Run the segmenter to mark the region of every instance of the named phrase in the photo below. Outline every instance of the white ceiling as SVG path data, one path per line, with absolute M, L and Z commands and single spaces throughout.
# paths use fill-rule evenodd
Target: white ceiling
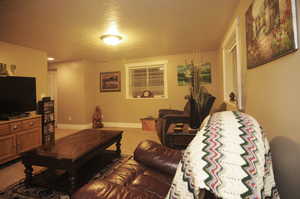
M 190 52 L 196 50 L 213 50 L 217 49 L 228 26 L 239 0 L 0 0 L 0 40 L 45 51 L 50 56 L 54 57 L 59 61 L 82 59 L 88 59 L 98 61 L 106 61 L 118 59 L 124 59 Z M 99 38 L 102 34 L 106 33 L 111 25 L 115 25 L 120 33 L 124 38 L 121 44 L 113 47 L 105 45 Z

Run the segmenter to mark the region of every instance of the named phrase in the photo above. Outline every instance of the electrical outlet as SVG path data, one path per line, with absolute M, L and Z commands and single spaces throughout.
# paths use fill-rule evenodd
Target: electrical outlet
M 70 116 L 68 116 L 68 120 L 71 121 L 72 119 L 72 117 Z

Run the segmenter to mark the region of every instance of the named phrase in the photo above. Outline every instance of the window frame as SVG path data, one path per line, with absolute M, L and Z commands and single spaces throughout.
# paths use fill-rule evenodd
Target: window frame
M 167 76 L 167 67 L 168 61 L 166 60 L 162 60 L 160 61 L 145 62 L 141 62 L 135 63 L 125 64 L 126 76 L 126 99 L 168 99 L 168 95 Z M 130 84 L 129 86 L 130 82 L 129 70 L 131 69 L 144 68 L 148 66 L 149 67 L 151 67 L 151 65 L 163 65 L 164 71 L 164 80 L 163 78 L 164 84 L 164 96 L 162 97 L 141 98 L 135 97 L 137 98 L 133 97 L 132 96 L 129 92 Z
M 223 92 L 224 96 L 223 96 L 225 103 L 230 104 L 236 106 L 237 110 L 244 111 L 244 98 L 243 73 L 243 69 L 241 63 L 241 44 L 240 38 L 241 40 L 239 29 L 239 27 L 240 21 L 238 17 L 234 22 L 229 31 L 224 41 L 222 46 L 223 56 Z M 226 88 L 227 90 L 227 85 L 230 80 L 227 80 L 227 76 L 226 69 L 229 62 L 230 64 L 230 53 L 235 47 L 236 49 L 236 84 L 237 88 L 236 99 L 236 104 L 230 102 L 228 94 Z

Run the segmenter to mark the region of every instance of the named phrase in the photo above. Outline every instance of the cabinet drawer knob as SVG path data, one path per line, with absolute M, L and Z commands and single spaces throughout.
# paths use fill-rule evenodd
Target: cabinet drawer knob
M 14 125 L 13 128 L 15 130 L 19 127 L 16 125 Z
M 34 122 L 30 122 L 30 126 L 33 126 Z

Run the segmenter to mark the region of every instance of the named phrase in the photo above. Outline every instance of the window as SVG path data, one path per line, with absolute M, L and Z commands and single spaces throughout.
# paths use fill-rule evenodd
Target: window
M 241 60 L 239 38 L 238 19 L 237 19 L 234 24 L 224 42 L 223 47 L 223 60 L 224 94 L 224 101 L 228 103 L 234 103 L 237 108 L 242 111 L 244 109 L 243 98 L 242 75 Z M 233 102 L 230 98 L 232 92 L 235 96 L 235 100 Z
M 125 65 L 126 67 L 126 96 L 128 99 L 133 98 L 167 98 L 166 72 L 167 61 L 159 61 L 161 62 L 141 63 L 129 64 Z

